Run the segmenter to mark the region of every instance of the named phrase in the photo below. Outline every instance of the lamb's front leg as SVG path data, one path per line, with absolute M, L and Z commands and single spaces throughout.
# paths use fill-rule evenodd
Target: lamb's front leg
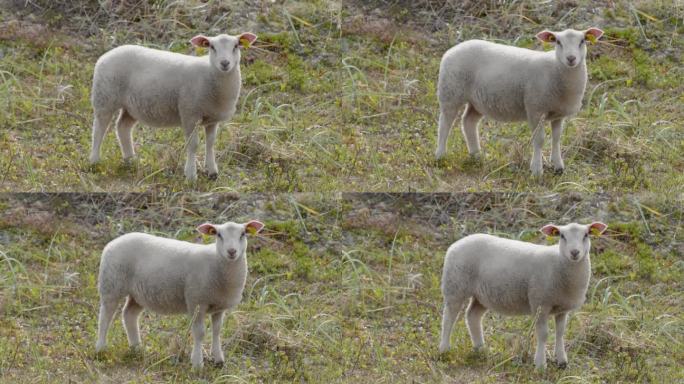
M 563 129 L 563 119 L 559 119 L 551 121 L 552 135 L 552 152 L 551 156 L 554 167 L 555 172 L 559 174 L 563 173 L 564 169 L 564 165 L 561 152 L 560 145 Z
M 206 140 L 205 163 L 206 170 L 210 179 L 214 179 L 218 177 L 218 170 L 215 159 L 214 146 L 215 140 L 217 133 L 218 128 L 218 124 L 210 124 L 205 126 Z
M 182 118 L 182 124 L 186 139 L 186 150 L 187 154 L 184 172 L 187 180 L 194 181 L 197 179 L 196 164 L 196 154 L 199 141 L 197 127 L 199 120 L 198 118 L 190 117 Z
M 532 136 L 533 152 L 530 164 L 530 168 L 533 176 L 541 176 L 543 172 L 542 147 L 543 148 L 545 132 L 544 127 L 544 120 L 543 116 L 537 115 L 530 115 L 528 119 L 529 126 L 532 131 Z
M 547 313 L 543 312 L 539 312 L 536 323 L 536 330 L 537 346 L 535 356 L 535 365 L 537 369 L 544 369 L 546 366 L 545 345 L 547 340 L 548 334 L 548 317 Z
M 555 315 L 556 334 L 555 347 L 555 354 L 557 362 L 560 368 L 565 368 L 567 365 L 567 358 L 565 350 L 564 341 L 564 334 L 566 327 L 568 313 L 566 312 Z
M 222 324 L 224 312 L 217 312 L 212 315 L 212 347 L 211 349 L 213 358 L 215 363 L 224 364 L 224 355 L 221 346 L 220 339 L 220 335 Z
M 191 311 L 192 325 L 192 332 L 194 345 L 191 354 L 191 361 L 194 369 L 198 369 L 202 368 L 203 364 L 202 343 L 205 332 L 205 327 L 204 320 L 206 312 L 206 308 L 203 306 L 199 306 L 196 311 Z

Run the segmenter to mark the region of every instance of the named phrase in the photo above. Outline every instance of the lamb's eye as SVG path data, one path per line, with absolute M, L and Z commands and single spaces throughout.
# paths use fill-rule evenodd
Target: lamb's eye
M 563 240 L 565 240 L 565 236 L 562 234 L 561 233 L 560 238 Z
M 217 237 L 220 239 L 222 239 L 222 237 L 221 233 L 217 233 Z
M 215 46 L 214 48 L 213 44 L 210 44 L 210 49 L 213 51 L 215 51 Z
M 585 45 L 586 40 L 584 39 L 582 39 L 580 43 L 580 45 L 581 47 L 584 43 Z
M 590 234 L 586 233 L 585 232 L 584 239 L 587 239 L 589 235 Z
M 236 51 L 238 49 L 239 45 L 240 44 L 236 44 L 234 47 L 233 51 Z
M 558 40 L 556 40 L 557 45 L 561 47 L 562 47 L 562 43 Z
M 245 237 L 246 236 L 246 232 L 243 232 L 241 235 L 241 239 Z

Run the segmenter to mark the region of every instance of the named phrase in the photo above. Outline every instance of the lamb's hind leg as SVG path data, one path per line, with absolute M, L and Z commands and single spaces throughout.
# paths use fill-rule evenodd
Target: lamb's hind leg
M 439 353 L 447 352 L 450 348 L 450 338 L 454 324 L 457 319 L 466 298 L 457 297 L 459 298 L 449 297 L 451 298 L 445 298 L 444 303 L 443 315 L 441 329 L 441 339 L 439 347 Z
M 443 157 L 445 153 L 449 134 L 455 121 L 460 104 L 456 103 L 451 103 L 443 101 L 440 101 L 440 112 L 438 132 L 437 147 L 435 154 L 437 160 Z
M 114 298 L 108 297 L 102 297 L 100 301 L 100 307 L 98 321 L 98 338 L 95 349 L 99 352 L 106 348 L 106 338 L 108 329 L 111 324 L 112 319 L 116 310 L 118 300 Z
M 468 150 L 471 156 L 477 156 L 481 151 L 478 128 L 478 123 L 483 115 L 478 112 L 470 103 L 468 103 L 462 117 L 462 132 L 464 136 Z
M 131 296 L 129 296 L 123 309 L 122 314 L 122 319 L 130 347 L 134 348 L 138 347 L 140 343 L 139 326 L 138 319 L 139 321 L 139 316 L 143 309 Z
M 466 312 L 466 321 L 471 339 L 475 350 L 480 350 L 484 345 L 484 341 L 482 327 L 482 317 L 487 312 L 487 308 L 480 303 L 473 297 L 469 306 Z
M 131 159 L 135 155 L 132 136 L 133 129 L 137 121 L 123 108 L 117 120 L 117 135 L 124 161 Z
M 96 109 L 94 112 L 94 116 L 92 130 L 92 144 L 90 158 L 90 163 L 97 163 L 100 159 L 100 150 L 103 139 L 107 131 L 110 122 L 115 111 Z

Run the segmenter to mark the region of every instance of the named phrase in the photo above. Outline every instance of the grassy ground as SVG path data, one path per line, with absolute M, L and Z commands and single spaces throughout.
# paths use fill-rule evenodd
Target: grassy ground
M 479 194 L 337 195 L 253 195 L 243 198 L 218 194 L 123 195 L 109 194 L 0 195 L 0 379 L 4 382 L 365 382 L 443 382 L 672 383 L 684 381 L 681 365 L 684 360 L 684 317 L 683 208 L 664 199 L 611 198 L 606 195 L 562 194 Z M 182 316 L 159 316 L 145 312 L 142 319 L 143 352 L 129 353 L 118 315 L 110 333 L 110 350 L 97 357 L 94 351 L 97 306 L 96 277 L 100 249 L 111 239 L 124 232 L 140 230 L 193 241 L 202 241 L 192 229 L 207 218 L 215 220 L 260 218 L 268 227 L 260 237 L 251 240 L 248 255 L 250 272 L 243 301 L 223 326 L 225 367 L 206 366 L 202 372 L 192 373 L 188 356 L 191 341 L 188 320 Z M 479 230 L 540 243 L 546 242 L 536 229 L 548 222 L 584 221 L 602 218 L 611 226 L 605 236 L 593 241 L 593 274 L 586 303 L 570 320 L 567 336 L 569 367 L 563 371 L 551 364 L 544 373 L 534 372 L 532 319 L 488 314 L 484 320 L 488 352 L 474 355 L 462 319 L 454 329 L 455 350 L 441 357 L 437 352 L 441 302 L 439 283 L 444 251 L 452 241 Z M 552 331 L 547 350 L 551 353 Z
M 680 193 L 684 177 L 684 111 L 682 62 L 684 6 L 678 1 L 613 1 L 600 8 L 590 1 L 530 2 L 460 2 L 414 1 L 410 7 L 399 1 L 334 1 L 232 2 L 231 7 L 215 1 L 171 2 L 3 1 L 10 6 L 0 8 L 0 191 L 183 191 L 443 191 L 647 191 L 663 194 Z M 198 33 L 238 32 L 250 29 L 259 35 L 258 44 L 243 57 L 244 88 L 234 120 L 223 125 L 217 144 L 220 177 L 216 182 L 203 177 L 194 185 L 185 184 L 182 172 L 184 156 L 182 130 L 139 128 L 135 135 L 140 160 L 132 165 L 124 165 L 113 133 L 105 138 L 102 163 L 92 169 L 87 163 L 92 118 L 89 97 L 93 64 L 99 55 L 118 45 L 131 42 L 190 54 L 188 39 Z M 485 159 L 477 163 L 469 159 L 458 126 L 453 130 L 446 159 L 437 163 L 433 158 L 438 110 L 435 91 L 439 61 L 443 52 L 455 43 L 475 37 L 540 49 L 533 36 L 541 29 L 584 28 L 594 24 L 607 32 L 603 40 L 589 48 L 590 79 L 582 112 L 568 123 L 563 139 L 566 173 L 558 177 L 549 172 L 539 180 L 531 179 L 528 168 L 531 153 L 529 129 L 522 123 L 483 122 L 481 129 Z

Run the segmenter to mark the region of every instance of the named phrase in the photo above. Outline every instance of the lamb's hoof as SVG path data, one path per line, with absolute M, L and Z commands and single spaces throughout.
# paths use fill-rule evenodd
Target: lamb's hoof
M 135 157 L 131 157 L 127 158 L 122 159 L 121 167 L 119 168 L 126 170 L 131 170 L 135 168 L 137 162 Z
M 96 345 L 95 349 L 95 353 L 96 355 L 100 355 L 104 354 L 107 348 L 106 349 L 106 345 Z
M 85 169 L 89 172 L 98 173 L 96 172 L 101 172 L 104 168 L 103 163 L 99 160 L 95 162 L 90 162 L 87 164 Z
M 212 362 L 212 366 L 219 368 L 224 366 L 225 365 L 225 361 L 223 360 L 219 360 L 213 359 Z
M 484 159 L 480 152 L 473 154 L 469 154 L 467 158 L 465 159 L 464 164 L 467 167 L 477 167 L 481 166 L 484 162 Z
M 479 355 L 483 355 L 487 353 L 487 347 L 484 345 L 480 345 L 482 346 L 474 347 L 473 346 L 473 351 L 474 353 Z
M 129 346 L 128 350 L 126 351 L 125 356 L 130 359 L 136 360 L 142 357 L 143 355 L 143 349 L 139 346 Z
M 567 367 L 567 362 L 557 362 L 557 367 L 560 369 L 566 369 Z
M 557 175 L 562 175 L 564 172 L 564 168 L 554 168 L 554 174 Z
M 208 173 L 207 178 L 210 180 L 217 180 L 218 178 L 218 173 Z

